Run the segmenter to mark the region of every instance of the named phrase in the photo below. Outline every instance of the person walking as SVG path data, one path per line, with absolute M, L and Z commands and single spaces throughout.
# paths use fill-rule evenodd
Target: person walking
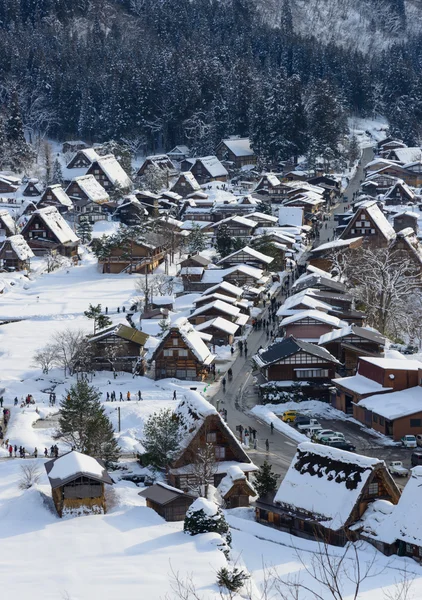
M 17 457 L 17 453 L 18 449 L 17 445 L 15 443 L 14 450 L 14 457 Z
M 13 447 L 14 446 L 10 445 L 8 451 L 9 449 L 9 457 L 12 458 L 13 451 Z
M 33 454 L 36 459 L 38 456 L 38 451 L 36 447 L 35 446 L 34 452 Z
M 274 429 L 274 425 L 272 421 L 270 425 L 271 434 L 273 434 Z
M 121 402 L 123 399 L 122 391 L 121 393 L 120 391 L 119 401 Z
M 142 394 L 140 390 L 138 390 L 138 400 L 141 401 L 142 399 Z
M 256 438 L 254 438 L 253 445 L 253 449 L 256 450 L 257 450 L 257 442 Z
M 3 400 L 4 402 L 3 396 L 0 396 L 0 406 L 2 409 L 3 405 Z
M 177 393 L 175 389 L 173 392 L 173 400 L 177 400 Z
M 267 454 L 269 451 L 269 441 L 270 440 L 266 439 L 265 443 L 266 449 Z
M 226 385 L 226 381 L 225 376 L 222 380 L 223 392 L 225 392 Z
M 45 458 L 48 458 L 48 450 L 46 447 L 44 450 L 44 454 Z
M 131 395 L 129 390 L 127 393 L 127 401 L 130 401 L 131 399 Z
M 110 395 L 108 391 L 107 390 L 106 397 L 107 401 L 111 400 L 110 399 Z

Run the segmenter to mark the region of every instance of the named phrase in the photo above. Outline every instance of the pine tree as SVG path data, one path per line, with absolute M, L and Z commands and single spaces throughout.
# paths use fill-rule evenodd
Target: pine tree
M 177 420 L 170 409 L 163 409 L 149 417 L 144 426 L 143 433 L 142 444 L 145 449 L 148 463 L 153 466 L 159 468 L 164 468 L 168 466 L 178 451 L 180 444 L 180 439 L 179 424 Z
M 207 244 L 205 235 L 200 226 L 196 224 L 193 227 L 189 235 L 188 240 L 188 253 L 193 254 L 200 252 L 206 248 Z
M 257 491 L 259 496 L 263 496 L 277 489 L 277 479 L 276 475 L 272 472 L 272 466 L 266 460 L 260 467 L 258 471 L 256 472 L 254 482 L 254 486 Z
M 218 252 L 222 258 L 230 254 L 232 247 L 232 239 L 229 233 L 228 225 L 225 223 L 222 224 L 217 227 L 216 240 L 216 245 Z
M 204 533 L 212 532 L 219 533 L 223 538 L 226 545 L 231 546 L 231 533 L 227 522 L 222 511 L 215 503 L 203 498 L 198 498 L 188 509 L 184 522 L 184 532 L 192 536 Z
M 358 141 L 355 135 L 353 135 L 350 140 L 348 151 L 348 156 L 349 162 L 351 165 L 356 161 L 359 159 L 361 153 Z
M 77 451 L 102 459 L 108 464 L 118 459 L 119 455 L 119 450 L 111 424 L 100 401 L 101 393 L 98 389 L 84 381 L 79 381 L 68 390 L 65 399 L 61 402 L 60 409 L 59 427 L 56 437 Z
M 89 303 L 89 309 L 86 311 L 84 311 L 84 315 L 88 318 L 93 320 L 94 326 L 94 335 L 98 330 L 103 329 L 113 324 L 108 316 L 102 313 L 101 303 L 95 306 Z
M 93 229 L 88 217 L 82 216 L 80 220 L 76 230 L 77 234 L 81 240 L 82 244 L 86 244 L 87 242 L 91 241 L 92 237 L 92 233 Z
M 143 189 L 156 193 L 163 189 L 167 185 L 168 181 L 168 171 L 157 166 L 154 164 L 147 167 L 142 178 L 142 185 Z
M 62 184 L 63 182 L 63 177 L 62 168 L 59 160 L 56 158 L 53 163 L 53 166 L 51 178 L 51 183 L 54 184 Z

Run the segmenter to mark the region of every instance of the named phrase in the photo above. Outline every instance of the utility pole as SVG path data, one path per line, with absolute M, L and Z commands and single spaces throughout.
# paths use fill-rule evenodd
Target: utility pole
M 120 407 L 117 407 L 116 409 L 118 412 L 118 431 L 120 434 L 121 430 L 121 418 Z

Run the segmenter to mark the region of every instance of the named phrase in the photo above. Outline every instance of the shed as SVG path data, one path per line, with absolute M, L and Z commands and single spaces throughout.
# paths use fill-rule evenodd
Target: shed
M 138 495 L 146 499 L 147 506 L 151 508 L 167 521 L 180 521 L 184 520 L 188 507 L 194 502 L 195 497 L 180 490 L 174 487 L 161 482 L 158 482 L 142 491 Z
M 227 473 L 218 486 L 218 490 L 225 503 L 226 508 L 230 508 L 245 507 L 249 506 L 249 497 L 253 497 L 258 494 L 252 485 L 248 480 L 246 475 L 239 466 L 235 465 L 227 468 Z
M 79 514 L 100 514 L 106 512 L 105 489 L 105 484 L 114 484 L 106 470 L 103 461 L 76 451 L 71 451 L 59 457 L 49 461 L 44 464 L 52 490 L 53 501 L 60 517 L 68 513 Z

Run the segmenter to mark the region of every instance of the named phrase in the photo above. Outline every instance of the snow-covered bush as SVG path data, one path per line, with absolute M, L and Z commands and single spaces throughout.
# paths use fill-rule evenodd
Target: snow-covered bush
M 184 525 L 184 532 L 190 535 L 197 535 L 203 533 L 214 532 L 220 534 L 224 541 L 221 549 L 227 556 L 231 542 L 231 535 L 228 524 L 220 508 L 215 503 L 204 498 L 197 498 L 189 508 L 186 514 Z

